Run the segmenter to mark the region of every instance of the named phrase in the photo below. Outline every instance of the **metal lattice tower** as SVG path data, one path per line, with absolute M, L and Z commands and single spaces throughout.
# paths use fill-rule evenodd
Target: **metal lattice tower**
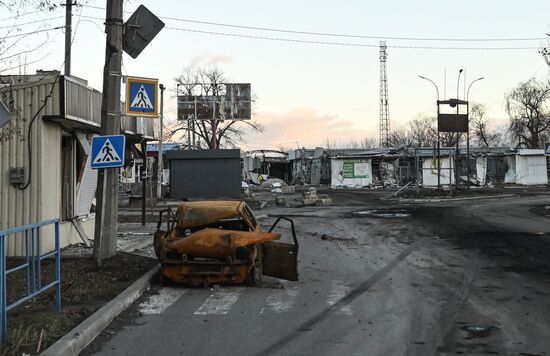
M 389 114 L 388 93 L 388 84 L 386 63 L 387 59 L 386 45 L 386 41 L 380 41 L 380 107 L 379 136 L 379 143 L 380 147 L 389 147 L 390 122 Z

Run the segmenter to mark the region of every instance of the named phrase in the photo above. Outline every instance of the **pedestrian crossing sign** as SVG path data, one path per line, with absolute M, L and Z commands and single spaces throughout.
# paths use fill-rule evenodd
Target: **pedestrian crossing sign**
M 102 168 L 107 168 L 120 167 L 124 165 L 125 149 L 125 135 L 108 135 L 106 136 L 95 136 L 92 140 L 92 155 L 91 168 L 95 169 Z
M 546 142 L 545 145 L 545 154 L 546 156 L 550 156 L 550 142 Z
M 153 79 L 130 77 L 126 77 L 126 115 L 133 116 L 158 117 L 158 79 Z

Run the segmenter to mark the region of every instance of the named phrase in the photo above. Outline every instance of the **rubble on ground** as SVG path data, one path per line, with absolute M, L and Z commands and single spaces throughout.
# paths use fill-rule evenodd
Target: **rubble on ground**
M 303 205 L 308 206 L 319 205 L 328 206 L 332 205 L 332 200 L 328 195 L 324 194 L 317 194 L 317 190 L 313 187 L 309 187 L 306 191 L 303 192 L 303 200 L 302 198 Z

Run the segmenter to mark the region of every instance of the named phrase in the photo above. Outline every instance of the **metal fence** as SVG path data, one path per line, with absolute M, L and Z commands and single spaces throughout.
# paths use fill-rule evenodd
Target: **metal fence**
M 7 343 L 7 312 L 51 288 L 56 287 L 56 296 L 55 303 L 57 312 L 61 312 L 61 296 L 60 263 L 59 226 L 59 219 L 53 219 L 45 221 L 5 230 L 0 232 L 0 329 L 1 344 Z M 6 239 L 8 235 L 20 234 L 19 238 L 24 238 L 25 246 L 25 256 L 23 264 L 7 269 L 6 264 Z M 7 296 L 7 278 L 9 274 L 21 270 L 26 270 L 26 295 L 8 305 Z M 50 225 L 54 225 L 55 231 L 55 250 L 43 255 L 41 253 L 41 228 Z M 45 258 L 55 257 L 55 280 L 42 287 L 41 263 Z

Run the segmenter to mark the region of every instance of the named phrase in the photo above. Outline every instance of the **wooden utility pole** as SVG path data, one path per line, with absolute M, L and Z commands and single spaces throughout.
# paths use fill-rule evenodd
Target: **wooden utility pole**
M 105 25 L 106 29 L 106 51 L 103 78 L 103 91 L 101 111 L 101 135 L 120 135 L 120 116 L 121 112 L 120 101 L 123 22 L 123 0 L 107 0 Z M 117 225 L 118 213 L 118 190 L 119 168 L 99 169 L 98 176 L 97 202 L 94 241 L 94 257 L 100 265 L 103 259 L 110 258 L 116 254 Z
M 65 47 L 64 70 L 64 76 L 71 76 L 71 55 L 72 33 L 72 12 L 73 0 L 66 0 L 65 6 L 66 8 L 66 13 L 65 36 Z

